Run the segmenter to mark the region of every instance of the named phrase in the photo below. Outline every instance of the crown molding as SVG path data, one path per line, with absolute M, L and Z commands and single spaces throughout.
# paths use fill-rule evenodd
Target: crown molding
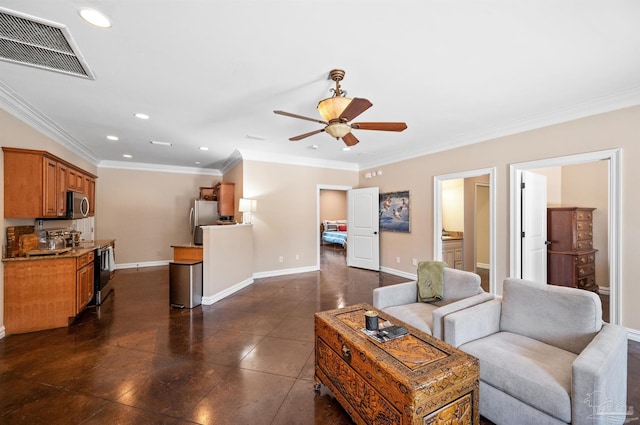
M 237 151 L 241 154 L 243 160 L 247 160 L 286 164 L 291 165 L 296 165 L 320 168 L 325 168 L 349 171 L 359 171 L 359 167 L 357 163 L 353 163 L 340 161 L 320 160 L 314 158 L 310 158 L 294 156 L 277 153 L 272 153 L 244 150 Z
M 6 84 L 0 81 L 0 107 L 13 115 L 17 118 L 74 153 L 93 164 L 97 164 L 99 160 L 95 154 L 84 146 L 83 144 L 66 132 L 45 115 L 39 112 L 35 107 L 31 105 Z
M 192 167 L 187 167 L 158 164 L 153 164 L 122 161 L 108 161 L 104 160 L 97 164 L 98 168 L 118 169 L 125 170 L 147 171 L 173 173 L 201 175 L 222 176 L 223 174 L 219 169 L 211 169 Z

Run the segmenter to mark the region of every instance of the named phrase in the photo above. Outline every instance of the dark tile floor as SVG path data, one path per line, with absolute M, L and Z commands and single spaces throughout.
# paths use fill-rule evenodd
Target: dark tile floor
M 352 424 L 335 399 L 313 391 L 313 313 L 361 302 L 372 302 L 372 288 L 406 280 L 397 276 L 344 267 L 344 250 L 323 249 L 322 271 L 256 280 L 255 284 L 213 305 L 184 310 L 169 309 L 168 267 L 118 271 L 114 281 L 115 293 L 102 307 L 88 309 L 72 327 L 5 337 L 0 342 L 0 424 L 15 424 Z M 629 343 L 629 405 L 640 408 L 640 343 Z

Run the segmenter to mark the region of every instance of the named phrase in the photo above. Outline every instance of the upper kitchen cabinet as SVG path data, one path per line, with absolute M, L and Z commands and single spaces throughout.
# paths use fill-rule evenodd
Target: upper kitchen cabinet
M 218 216 L 225 217 L 234 216 L 235 212 L 235 202 L 234 197 L 235 187 L 235 183 L 225 182 L 219 182 L 214 187 L 214 200 L 218 200 L 217 201 Z
M 66 211 L 66 190 L 75 190 L 85 193 L 90 201 L 90 215 L 93 215 L 93 201 L 95 197 L 95 176 L 84 171 L 44 151 L 30 150 L 3 147 L 4 159 L 4 218 L 64 218 Z M 84 184 L 87 178 L 92 184 Z M 73 184 L 70 179 L 73 178 Z

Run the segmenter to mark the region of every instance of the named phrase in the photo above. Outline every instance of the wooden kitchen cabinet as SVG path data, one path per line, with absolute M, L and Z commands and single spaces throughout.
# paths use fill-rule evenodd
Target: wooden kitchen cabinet
M 68 326 L 86 307 L 94 296 L 94 250 L 86 250 L 78 255 L 67 255 L 12 259 L 4 259 L 4 326 L 7 335 L 29 332 Z
M 87 191 L 87 197 L 95 199 L 95 176 L 82 170 L 63 160 L 43 151 L 3 147 L 4 159 L 4 218 L 60 218 L 65 216 L 66 210 L 66 192 L 71 187 L 83 192 Z M 85 190 L 85 182 L 88 177 L 94 183 Z M 93 208 L 92 202 L 89 208 Z
M 86 306 L 93 297 L 94 293 L 94 269 L 95 271 L 94 260 L 95 256 L 94 251 L 92 251 L 77 258 L 76 287 L 76 314 L 79 314 Z
M 217 200 L 218 215 L 222 217 L 235 216 L 235 201 L 234 197 L 235 187 L 235 183 L 225 182 L 219 182 L 214 187 L 214 200 Z

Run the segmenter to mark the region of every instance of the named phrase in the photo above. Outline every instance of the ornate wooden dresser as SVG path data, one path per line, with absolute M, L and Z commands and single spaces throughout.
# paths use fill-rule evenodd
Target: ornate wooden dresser
M 596 208 L 563 207 L 547 208 L 547 239 L 549 243 L 547 253 L 547 280 L 549 284 L 572 287 L 597 292 L 598 288 L 595 279 L 595 257 L 597 250 L 593 248 L 593 212 Z
M 329 388 L 346 411 L 357 424 L 411 425 L 460 424 L 479 424 L 479 360 L 378 310 L 381 322 L 388 320 L 393 323 L 407 328 L 409 333 L 399 338 L 381 343 L 366 335 L 363 331 L 366 310 L 376 310 L 366 303 L 315 314 L 315 380 Z

